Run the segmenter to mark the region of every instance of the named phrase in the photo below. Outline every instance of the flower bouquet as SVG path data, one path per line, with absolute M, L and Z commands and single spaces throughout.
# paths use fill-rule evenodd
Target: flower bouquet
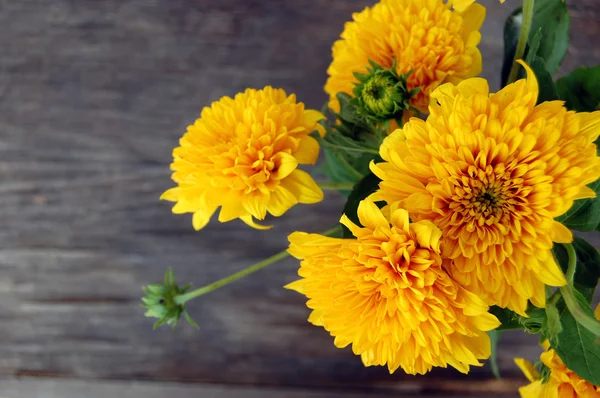
M 292 232 L 288 249 L 237 273 L 196 290 L 178 285 L 170 268 L 163 283 L 144 287 L 146 316 L 159 319 L 154 326 L 177 325 L 182 317 L 196 326 L 186 309 L 187 302 L 291 255 L 300 260 L 299 279 L 285 286 L 306 296 L 311 313 L 307 321 L 330 332 L 336 347 L 350 346 L 365 366 L 379 365 L 411 374 L 425 374 L 433 368 L 451 366 L 462 373 L 490 358 L 495 374 L 495 347 L 501 330 L 518 329 L 537 335 L 545 351 L 537 363 L 514 359 L 532 383 L 519 389 L 522 397 L 600 397 L 600 314 L 592 310 L 592 303 L 600 274 L 599 251 L 571 231 L 600 231 L 600 158 L 597 145 L 600 132 L 600 67 L 581 68 L 557 80 L 553 78 L 568 48 L 570 18 L 563 0 L 528 0 L 507 19 L 504 32 L 505 56 L 499 92 L 491 93 L 486 79 L 476 77 L 482 70 L 479 32 L 487 10 L 472 0 L 383 0 L 355 14 L 333 46 L 325 89 L 330 99 L 322 111 L 308 109 L 292 95 L 270 86 L 224 97 L 204 109 L 173 150 L 172 178 L 176 185 L 160 197 L 174 203 L 173 214 L 191 213 L 195 230 L 205 228 L 217 210 L 219 223 L 239 219 L 253 229 L 268 229 L 267 215 L 278 217 L 297 204 L 314 204 L 324 199 L 323 191 L 336 190 L 347 197 L 339 223 L 323 233 Z M 321 152 L 324 156 L 320 169 L 329 182 L 317 182 L 302 166 L 315 165 Z

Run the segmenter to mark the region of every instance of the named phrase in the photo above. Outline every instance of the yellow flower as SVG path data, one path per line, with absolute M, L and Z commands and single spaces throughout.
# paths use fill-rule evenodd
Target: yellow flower
M 575 373 L 566 367 L 560 358 L 553 349 L 549 348 L 547 340 L 542 346 L 546 351 L 541 354 L 540 359 L 550 370 L 550 376 L 546 383 L 543 382 L 538 372 L 530 362 L 521 358 L 515 358 L 515 362 L 532 384 L 519 388 L 519 391 L 522 398 L 600 398 L 600 387 L 595 386 L 591 383 L 584 380 Z M 595 311 L 596 319 L 600 320 L 600 304 Z
M 302 260 L 299 272 L 302 279 L 285 286 L 308 296 L 307 306 L 313 310 L 308 320 L 315 325 L 322 326 L 335 337 L 334 344 L 340 348 L 352 345 L 353 352 L 361 357 L 365 366 L 387 365 L 391 374 L 399 367 L 409 374 L 424 374 L 434 366 L 443 367 L 450 365 L 464 373 L 469 372 L 469 366 L 480 366 L 479 360 L 490 356 L 490 341 L 486 331 L 496 328 L 499 324 L 482 300 L 459 285 L 443 270 L 439 246 L 442 232 L 428 221 L 410 223 L 407 211 L 391 206 L 389 218 L 385 216 L 372 201 L 364 200 L 358 206 L 358 217 L 363 227 L 357 226 L 344 215 L 340 221 L 351 230 L 356 239 L 339 239 L 299 232 L 290 235 L 290 254 Z
M 482 68 L 481 54 L 477 47 L 481 37 L 479 30 L 485 17 L 485 7 L 475 4 L 465 9 L 464 13 L 452 12 L 450 4 L 444 4 L 443 0 L 382 0 L 374 6 L 353 15 L 354 21 L 346 23 L 341 39 L 335 42 L 332 49 L 333 61 L 328 70 L 329 77 L 324 89 L 330 96 L 329 107 L 335 111 L 340 111 L 336 95 L 341 92 L 351 95 L 355 84 L 359 81 L 354 77 L 355 72 L 366 73 L 370 59 L 385 68 L 392 67 L 393 58 L 397 58 L 397 73 L 402 74 L 413 71 L 407 82 L 408 91 L 421 86 L 420 92 L 410 101 L 412 105 L 426 112 L 430 93 L 440 84 L 446 82 L 457 82 L 465 78 L 478 75 Z
M 460 12 L 463 11 L 475 2 L 477 0 L 452 0 L 452 5 L 455 10 Z M 499 3 L 504 3 L 505 0 L 498 0 L 501 2 Z
M 427 120 L 411 119 L 404 127 L 388 136 L 380 148 L 380 153 L 386 163 L 372 164 L 371 170 L 383 180 L 372 199 L 395 203 L 407 209 L 414 220 L 430 220 L 443 231 L 444 241 L 442 245 L 444 256 L 452 258 L 447 269 L 454 279 L 492 303 L 525 314 L 528 298 L 539 308 L 545 305 L 545 284 L 556 286 L 565 285 L 565 279 L 551 252 L 553 242 L 570 242 L 573 236 L 568 229 L 554 219 L 567 211 L 576 199 L 595 197 L 595 193 L 586 186 L 600 177 L 600 158 L 596 156 L 594 141 L 600 133 L 600 112 L 586 113 L 567 112 L 561 101 L 546 102 L 536 106 L 538 84 L 532 71 L 524 64 L 529 78 L 522 79 L 491 95 L 486 80 L 478 78 L 468 79 L 456 86 L 449 84 L 441 86 L 431 95 L 434 100 Z
M 284 90 L 268 86 L 261 90 L 248 89 L 232 98 L 226 96 L 202 110 L 201 116 L 188 129 L 173 152 L 172 177 L 178 186 L 165 192 L 160 198 L 175 202 L 173 213 L 193 213 L 193 226 L 197 231 L 206 225 L 216 210 L 220 207 L 219 222 L 226 222 L 238 218 L 255 228 L 266 228 L 255 223 L 253 219 L 263 220 L 268 212 L 275 216 L 280 216 L 296 203 L 315 203 L 323 200 L 323 193 L 309 174 L 296 168 L 300 164 L 314 164 L 318 158 L 319 146 L 317 141 L 308 135 L 315 130 L 325 134 L 318 122 L 325 117 L 319 111 L 305 110 L 303 102 L 296 102 L 295 95 L 287 96 Z

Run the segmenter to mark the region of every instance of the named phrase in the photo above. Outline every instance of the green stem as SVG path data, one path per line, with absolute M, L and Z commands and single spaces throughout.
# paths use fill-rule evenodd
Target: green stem
M 559 288 L 562 296 L 564 299 L 568 309 L 571 314 L 580 325 L 587 329 L 598 337 L 600 337 L 600 322 L 599 322 L 583 310 L 583 309 L 579 304 L 573 293 L 573 283 L 577 259 L 575 250 L 572 244 L 565 244 L 568 256 L 568 264 L 566 274 L 565 274 L 568 284 Z
M 316 184 L 323 190 L 346 190 L 350 191 L 354 188 L 354 184 L 352 183 L 322 183 L 320 182 Z
M 257 263 L 231 275 L 205 286 L 184 294 L 176 296 L 175 299 L 176 304 L 181 305 L 195 298 L 211 292 L 219 288 L 244 277 L 289 256 L 287 249 Z M 341 226 L 337 225 L 323 233 L 323 235 L 330 236 L 341 230 Z
M 326 147 L 344 150 L 349 152 L 368 153 L 372 154 L 379 155 L 379 151 L 375 149 L 367 148 L 353 148 L 340 145 L 331 144 L 331 143 L 325 141 L 321 141 L 321 145 Z
M 574 277 L 576 268 L 577 259 L 576 252 L 572 244 L 569 243 L 564 245 L 568 255 L 568 261 L 567 270 L 565 274 L 566 279 L 569 286 L 573 286 Z
M 508 78 L 507 85 L 517 80 L 519 66 L 516 61 L 522 59 L 525 51 L 532 23 L 535 0 L 524 0 L 523 5 L 523 10 L 522 15 L 523 19 L 521 29 L 518 40 L 514 58 Z

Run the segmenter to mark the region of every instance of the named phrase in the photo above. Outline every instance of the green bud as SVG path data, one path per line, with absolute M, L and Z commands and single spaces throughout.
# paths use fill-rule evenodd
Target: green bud
M 542 331 L 546 324 L 546 316 L 545 309 L 541 308 L 543 309 L 533 307 L 533 308 L 527 311 L 528 317 L 520 317 L 519 321 L 526 331 L 532 334 L 536 334 Z
M 182 295 L 191 289 L 191 284 L 181 288 L 176 284 L 173 272 L 171 268 L 166 271 L 163 284 L 155 284 L 149 285 L 143 288 L 146 295 L 142 298 L 142 306 L 147 309 L 145 316 L 151 318 L 156 318 L 159 320 L 153 325 L 155 329 L 165 324 L 170 325 L 174 328 L 178 325 L 179 321 L 182 316 L 186 319 L 189 324 L 197 328 L 199 327 L 193 320 L 185 308 L 185 302 L 180 304 L 177 300 L 177 297 Z
M 392 119 L 400 119 L 404 111 L 410 108 L 409 101 L 420 89 L 408 90 L 406 81 L 411 72 L 399 76 L 396 71 L 396 62 L 388 69 L 380 66 L 373 61 L 369 61 L 372 67 L 367 69 L 367 74 L 354 73 L 358 81 L 353 90 L 354 100 L 358 108 L 358 113 L 375 122 L 383 122 Z

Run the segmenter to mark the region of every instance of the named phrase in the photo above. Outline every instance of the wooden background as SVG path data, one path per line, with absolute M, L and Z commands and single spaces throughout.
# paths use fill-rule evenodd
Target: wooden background
M 349 349 L 337 350 L 325 330 L 308 325 L 302 296 L 281 287 L 295 278 L 298 263 L 288 260 L 192 303 L 189 310 L 200 325 L 199 332 L 189 327 L 152 331 L 152 321 L 143 317 L 139 301 L 142 285 L 160 280 L 166 267 L 173 266 L 178 280 L 199 286 L 243 268 L 286 247 L 286 235 L 293 230 L 322 231 L 337 221 L 343 200 L 332 193 L 322 204 L 293 208 L 271 231 L 257 233 L 236 222 L 212 225 L 198 234 L 192 230 L 190 217 L 171 215 L 170 204 L 158 201 L 160 193 L 171 186 L 169 167 L 172 147 L 205 104 L 249 87 L 278 86 L 297 93 L 309 106 L 319 108 L 326 98 L 322 91 L 332 43 L 351 14 L 371 2 L 355 0 L 17 0 L 0 1 L 0 396 L 13 398 L 138 397 L 376 397 L 470 395 L 513 396 L 524 380 L 511 362 L 513 355 L 537 358 L 536 337 L 508 333 L 501 344 L 500 367 L 505 378 L 494 381 L 487 366 L 473 370 L 468 379 L 452 370 L 436 370 L 426 377 L 409 377 L 398 372 L 391 377 L 384 368 L 365 369 Z M 572 43 L 563 70 L 600 63 L 600 4 L 595 0 L 570 1 L 573 19 Z M 497 87 L 502 49 L 502 27 L 505 16 L 521 2 L 509 0 L 504 5 L 488 0 L 488 19 L 483 30 L 484 73 Z

